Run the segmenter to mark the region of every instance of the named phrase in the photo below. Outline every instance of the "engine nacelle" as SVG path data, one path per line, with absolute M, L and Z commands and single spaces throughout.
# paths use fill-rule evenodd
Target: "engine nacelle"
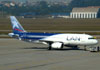
M 61 49 L 63 45 L 63 43 L 57 42 L 55 44 L 54 42 L 51 46 L 52 48 L 57 49 Z

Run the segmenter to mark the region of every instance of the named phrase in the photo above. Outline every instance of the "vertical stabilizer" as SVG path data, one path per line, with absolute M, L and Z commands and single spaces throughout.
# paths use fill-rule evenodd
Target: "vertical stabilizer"
M 18 21 L 15 16 L 10 16 L 11 21 L 14 34 L 15 33 L 19 33 L 26 32 L 23 27 L 22 27 Z

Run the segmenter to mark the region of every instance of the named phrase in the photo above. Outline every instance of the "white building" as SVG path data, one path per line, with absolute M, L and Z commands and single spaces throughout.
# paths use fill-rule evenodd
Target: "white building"
M 96 7 L 87 7 L 85 8 L 73 8 L 72 12 L 70 14 L 70 18 L 98 18 L 99 10 L 100 8 Z

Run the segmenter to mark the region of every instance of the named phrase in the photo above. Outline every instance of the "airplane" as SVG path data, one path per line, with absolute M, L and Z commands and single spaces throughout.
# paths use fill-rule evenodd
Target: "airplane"
M 94 37 L 90 35 L 86 34 L 70 34 L 56 33 L 40 33 L 36 32 L 38 33 L 32 32 L 28 32 L 24 30 L 24 29 L 16 18 L 15 16 L 10 16 L 12 26 L 13 30 L 13 32 L 8 34 L 9 36 L 17 39 L 23 41 L 34 43 L 41 43 L 49 45 L 48 46 L 48 50 L 57 49 L 63 49 L 64 46 L 70 47 L 74 47 L 78 48 L 78 46 L 81 46 L 79 45 L 86 47 L 86 46 L 90 46 L 98 44 L 98 40 Z

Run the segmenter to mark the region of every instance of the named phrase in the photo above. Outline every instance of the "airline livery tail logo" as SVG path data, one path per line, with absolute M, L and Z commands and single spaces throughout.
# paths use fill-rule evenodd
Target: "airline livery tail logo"
M 12 26 L 15 31 L 21 32 L 25 32 L 21 25 L 20 24 L 15 17 L 12 16 L 11 18 Z
M 12 23 L 15 23 L 13 25 L 13 29 L 17 27 L 18 29 L 19 27 L 16 20 L 15 21 L 13 18 Z

